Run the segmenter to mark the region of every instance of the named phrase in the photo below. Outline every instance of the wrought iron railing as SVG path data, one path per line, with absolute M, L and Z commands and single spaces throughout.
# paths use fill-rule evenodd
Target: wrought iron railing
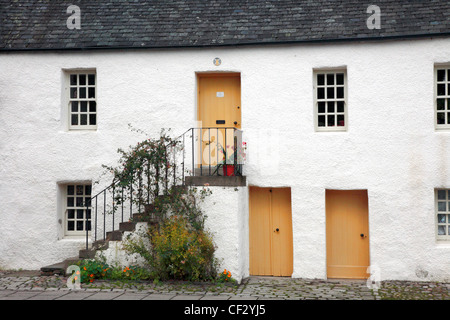
M 170 165 L 163 168 L 165 177 L 166 185 L 156 189 L 156 193 L 163 193 L 176 186 L 184 186 L 186 176 L 241 176 L 243 172 L 243 163 L 245 156 L 242 146 L 242 131 L 236 128 L 209 127 L 205 128 L 190 128 L 177 138 L 173 140 L 177 144 L 171 143 L 167 144 L 167 149 L 173 148 L 168 154 L 172 157 Z M 118 179 L 86 201 L 86 212 L 91 212 L 90 216 L 86 214 L 86 225 L 91 227 L 86 229 L 86 250 L 89 250 L 89 236 L 94 243 L 107 238 L 107 233 L 118 230 L 120 224 L 133 218 L 133 214 L 140 214 L 146 209 L 139 200 L 146 199 L 140 184 L 137 180 L 137 186 L 135 191 L 132 185 L 125 188 Z M 151 203 L 153 195 L 147 189 L 147 204 Z M 140 172 L 144 174 L 144 179 L 150 179 L 150 176 L 145 176 L 145 172 Z

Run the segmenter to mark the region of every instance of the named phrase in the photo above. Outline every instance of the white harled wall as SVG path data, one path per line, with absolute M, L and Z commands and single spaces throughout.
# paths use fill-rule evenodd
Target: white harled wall
M 291 186 L 294 251 L 294 277 L 326 278 L 325 223 L 325 189 L 367 189 L 369 197 L 370 258 L 380 271 L 381 279 L 418 280 L 450 280 L 450 243 L 438 243 L 435 239 L 434 188 L 450 188 L 450 132 L 435 132 L 433 110 L 433 64 L 450 62 L 450 43 L 447 38 L 404 41 L 225 48 L 161 50 L 0 53 L 0 219 L 0 268 L 35 269 L 77 255 L 85 239 L 66 239 L 61 235 L 59 194 L 61 184 L 74 181 L 96 181 L 102 173 L 101 164 L 114 164 L 118 157 L 116 148 L 125 147 L 143 138 L 128 129 L 128 123 L 156 136 L 162 128 L 172 128 L 175 136 L 196 124 L 196 72 L 229 71 L 241 73 L 242 101 L 242 126 L 248 147 L 248 163 L 245 168 L 248 186 Z M 233 192 L 221 189 L 227 199 L 206 205 L 209 226 L 217 231 L 218 253 L 238 277 L 248 276 L 248 188 L 239 188 Z M 313 113 L 313 68 L 346 67 L 348 82 L 348 132 L 315 133 Z M 95 68 L 97 73 L 98 130 L 79 132 L 66 131 L 63 69 Z M 219 67 L 212 65 L 217 56 L 223 61 Z

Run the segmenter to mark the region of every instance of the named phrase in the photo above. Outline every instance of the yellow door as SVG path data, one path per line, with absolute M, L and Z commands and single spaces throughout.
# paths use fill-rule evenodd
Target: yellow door
M 233 154 L 234 138 L 234 130 L 231 128 L 241 128 L 241 98 L 240 73 L 202 73 L 198 75 L 198 118 L 201 122 L 204 129 L 197 133 L 201 135 L 202 146 L 200 150 L 203 165 L 215 165 L 222 162 L 224 154 L 222 151 L 226 149 L 227 158 Z M 221 129 L 206 129 L 208 128 L 223 128 Z
M 370 264 L 369 257 L 368 213 L 368 198 L 366 190 L 326 190 L 326 233 L 327 263 L 327 274 L 328 278 L 341 278 L 364 279 L 368 278 L 367 268 Z
M 266 188 L 250 187 L 250 205 L 249 228 L 250 250 L 250 275 L 257 275 L 284 276 L 291 276 L 293 271 L 293 249 L 292 226 L 291 201 L 291 195 L 290 188 Z

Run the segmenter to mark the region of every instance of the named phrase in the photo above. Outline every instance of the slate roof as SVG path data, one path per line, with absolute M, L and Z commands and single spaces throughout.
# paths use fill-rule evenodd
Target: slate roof
M 243 45 L 332 41 L 371 40 L 450 35 L 450 2 L 446 0 L 378 0 L 370 1 L 348 0 L 211 0 L 175 0 L 171 1 L 139 0 L 85 1 L 35 0 L 27 1 L 11 0 L 0 0 L 0 50 L 34 50 L 122 48 L 200 47 L 209 46 Z M 381 9 L 381 29 L 369 30 L 365 22 L 370 15 L 366 11 L 370 4 L 376 4 Z M 67 29 L 66 22 L 70 15 L 66 11 L 70 3 L 79 6 L 81 13 L 81 29 Z

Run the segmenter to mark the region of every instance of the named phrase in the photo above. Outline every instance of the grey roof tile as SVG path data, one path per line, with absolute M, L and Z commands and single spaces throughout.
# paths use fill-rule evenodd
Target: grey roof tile
M 122 0 L 96 1 L 74 0 L 70 2 L 51 0 L 0 0 L 0 50 L 58 49 L 117 48 L 212 46 L 286 42 L 328 41 L 436 35 L 450 36 L 450 2 L 446 0 L 377 0 L 376 4 L 381 8 L 381 30 L 369 30 L 366 25 L 366 21 L 370 14 L 366 12 L 369 2 L 357 0 L 176 0 L 169 1 L 153 0 Z M 81 29 L 68 29 L 65 24 L 69 16 L 66 11 L 70 3 L 79 6 L 81 11 Z

